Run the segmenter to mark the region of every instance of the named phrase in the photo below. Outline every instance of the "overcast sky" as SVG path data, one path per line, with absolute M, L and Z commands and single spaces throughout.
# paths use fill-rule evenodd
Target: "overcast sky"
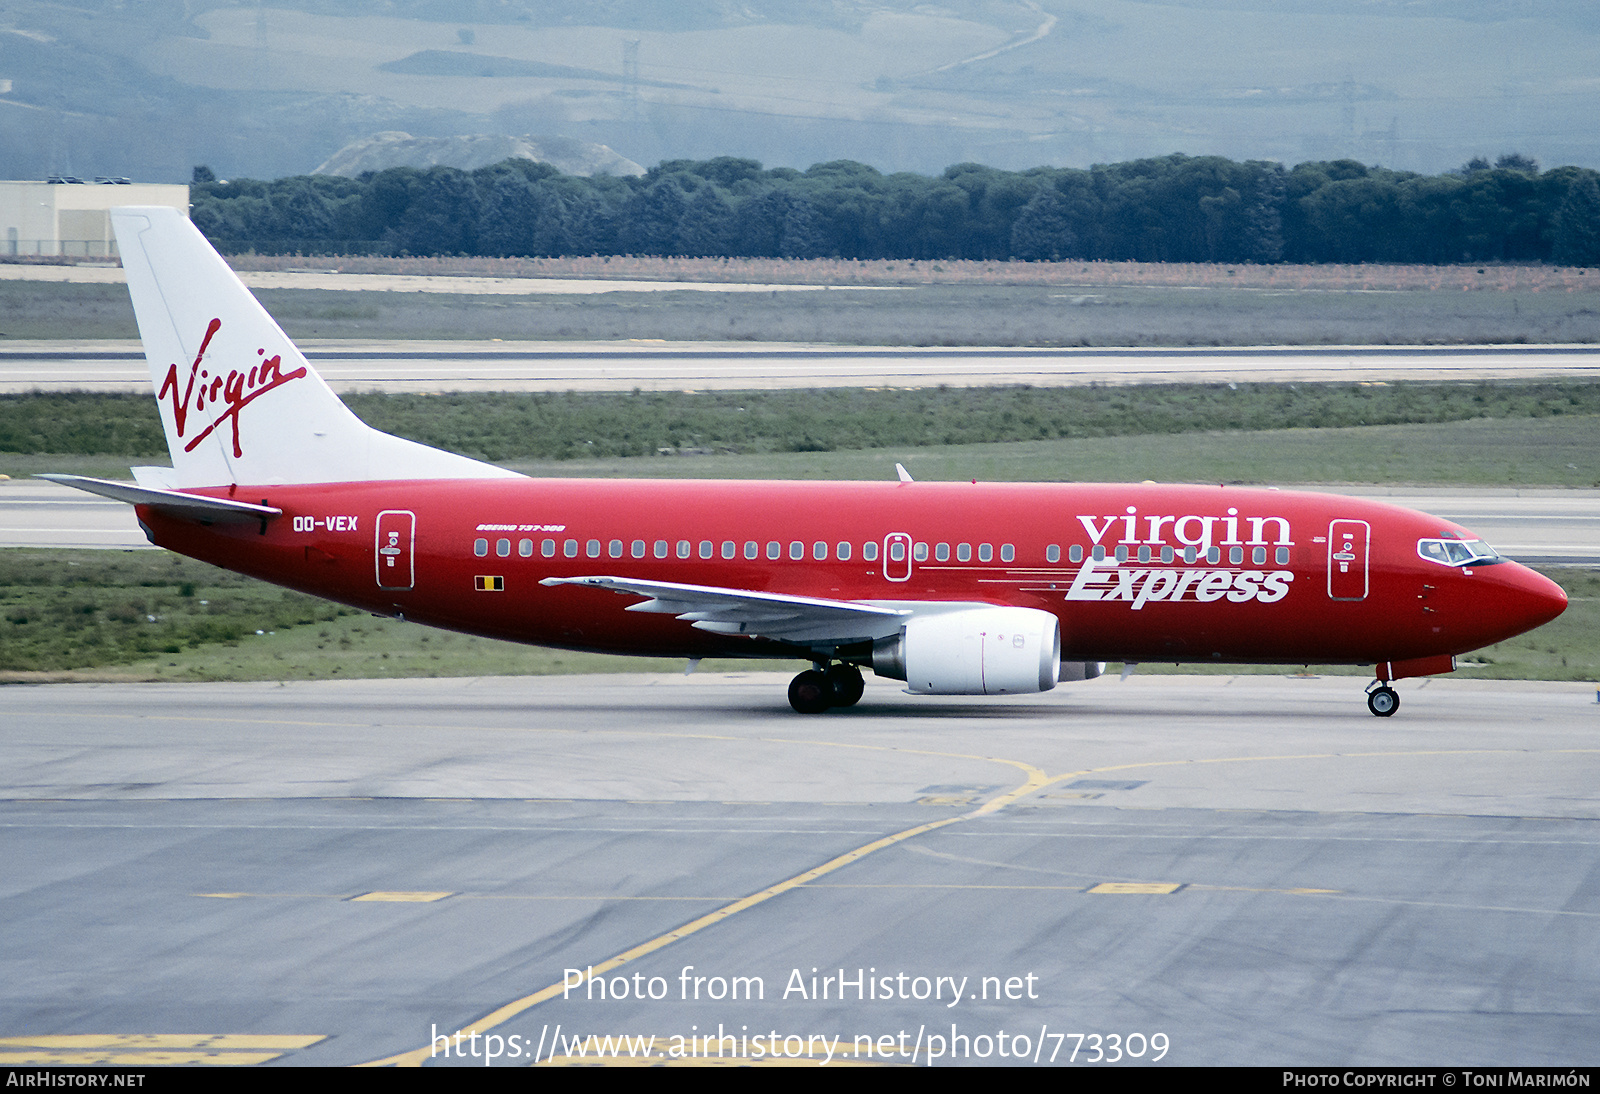
M 636 163 L 736 154 L 795 168 L 840 157 L 929 174 L 966 159 L 1001 167 L 1078 166 L 1179 152 L 1294 162 L 1343 157 L 1430 173 L 1516 150 L 1545 165 L 1600 165 L 1600 6 L 1589 0 L 1093 0 L 953 0 L 937 5 L 888 0 L 614 3 L 502 0 L 280 0 L 276 3 L 81 0 L 77 7 L 0 0 L 0 177 L 114 174 L 181 182 L 198 162 L 226 176 L 306 173 L 349 141 L 388 129 L 429 137 L 487 133 L 563 136 L 606 144 Z

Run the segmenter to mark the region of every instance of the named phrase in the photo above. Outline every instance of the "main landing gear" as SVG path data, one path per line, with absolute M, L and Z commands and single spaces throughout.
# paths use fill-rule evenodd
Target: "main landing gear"
M 831 665 L 824 665 L 799 673 L 792 681 L 788 690 L 789 701 L 794 710 L 803 714 L 818 714 L 835 707 L 850 707 L 860 700 L 864 690 L 864 681 L 859 669 L 850 664 L 839 663 Z
M 1398 694 L 1384 681 L 1374 680 L 1367 688 L 1367 704 L 1371 713 L 1378 717 L 1390 717 L 1398 710 L 1400 703 Z

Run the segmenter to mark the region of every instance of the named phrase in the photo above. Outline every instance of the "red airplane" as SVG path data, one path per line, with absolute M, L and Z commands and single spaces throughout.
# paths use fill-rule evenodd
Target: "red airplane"
M 862 695 L 864 666 L 918 694 L 1020 694 L 1100 675 L 1106 661 L 1375 665 L 1367 706 L 1380 717 L 1399 707 L 1392 680 L 1452 671 L 1455 656 L 1540 626 L 1565 610 L 1564 591 L 1448 521 L 1382 503 L 1312 493 L 1205 486 L 913 482 L 901 468 L 898 482 L 538 480 L 372 430 L 350 413 L 201 235 L 177 210 L 131 206 L 111 213 L 172 457 L 172 468 L 134 468 L 137 485 L 62 475 L 44 477 L 131 503 L 150 542 L 210 563 L 376 613 L 473 634 L 547 646 L 670 657 L 794 657 L 813 663 L 790 683 L 789 702 L 803 714 L 853 705 Z

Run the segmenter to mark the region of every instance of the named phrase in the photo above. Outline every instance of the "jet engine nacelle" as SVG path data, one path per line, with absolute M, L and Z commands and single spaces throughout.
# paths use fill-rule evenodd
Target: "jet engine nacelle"
M 878 675 L 907 681 L 909 692 L 921 694 L 996 694 L 1044 692 L 1053 688 L 1061 675 L 1059 622 L 1052 614 L 1032 608 L 996 607 L 914 616 L 902 628 L 898 636 L 882 640 L 874 646 L 873 669 Z

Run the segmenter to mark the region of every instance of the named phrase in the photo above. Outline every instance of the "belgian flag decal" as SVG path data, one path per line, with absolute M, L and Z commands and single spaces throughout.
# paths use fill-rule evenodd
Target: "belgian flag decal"
M 490 592 L 504 592 L 504 577 L 500 575 L 475 575 L 475 591 Z

